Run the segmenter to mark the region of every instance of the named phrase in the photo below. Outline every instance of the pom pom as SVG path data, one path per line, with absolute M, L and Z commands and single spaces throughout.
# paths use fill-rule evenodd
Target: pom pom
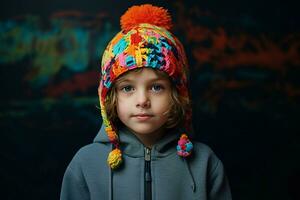
M 177 149 L 177 153 L 178 155 L 183 157 L 187 157 L 192 153 L 193 145 L 188 138 L 189 137 L 185 134 L 182 134 L 179 141 L 178 142 Z
M 122 16 L 120 21 L 121 25 L 121 29 L 125 31 L 128 31 L 136 26 L 141 23 L 146 23 L 154 25 L 161 27 L 163 27 L 168 30 L 172 27 L 172 23 L 170 14 L 167 10 L 161 7 L 153 6 L 150 4 L 145 4 L 143 5 L 130 7 Z
M 122 161 L 122 154 L 120 149 L 117 148 L 115 149 L 109 153 L 107 161 L 109 166 L 112 168 L 110 169 L 115 169 L 119 167 L 121 165 Z

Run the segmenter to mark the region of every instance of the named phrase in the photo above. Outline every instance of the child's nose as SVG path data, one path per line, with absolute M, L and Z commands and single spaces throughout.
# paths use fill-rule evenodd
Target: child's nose
M 143 91 L 139 91 L 137 94 L 137 103 L 136 105 L 137 107 L 146 108 L 150 106 L 150 100 L 148 96 L 147 92 L 142 90 Z

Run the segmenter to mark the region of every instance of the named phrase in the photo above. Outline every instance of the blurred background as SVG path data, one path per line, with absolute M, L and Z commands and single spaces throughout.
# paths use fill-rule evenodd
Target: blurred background
M 273 199 L 296 200 L 300 199 L 300 148 L 299 144 L 300 84 L 299 76 L 300 72 L 300 14 L 295 2 L 275 0 L 248 0 L 240 1 L 234 0 L 220 1 L 212 0 L 194 1 L 190 0 L 140 1 L 92 0 L 87 1 L 67 0 L 40 1 L 34 0 L 11 0 L 1 2 L 0 23 L 0 81 L 1 85 L 0 114 L 0 177 L 1 199 L 9 200 L 13 199 L 50 200 L 59 199 L 60 188 L 63 174 L 68 164 L 78 149 L 92 141 L 101 125 L 101 118 L 98 106 L 97 88 L 99 80 L 100 57 L 108 42 L 119 30 L 119 17 L 133 4 L 151 3 L 168 8 L 173 18 L 174 26 L 173 32 L 184 44 L 190 64 L 191 76 L 191 87 L 194 117 L 193 121 L 197 139 L 210 145 L 224 163 L 231 186 L 234 200 L 260 200 Z

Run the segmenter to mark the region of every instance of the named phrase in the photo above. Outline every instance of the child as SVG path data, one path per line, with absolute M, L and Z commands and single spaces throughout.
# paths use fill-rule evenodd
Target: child
M 178 39 L 168 31 L 171 27 L 171 19 L 166 9 L 147 4 L 131 7 L 121 18 L 121 24 L 122 30 L 111 41 L 105 51 L 102 60 L 102 74 L 98 92 L 99 94 L 103 125 L 93 143 L 84 147 L 76 154 L 66 170 L 63 181 L 60 200 L 97 200 L 101 199 L 130 200 L 149 199 L 162 200 L 197 200 L 231 200 L 230 189 L 224 171 L 222 163 L 206 145 L 196 142 L 192 144 L 187 135 L 191 128 L 191 110 L 187 85 L 187 66 L 186 57 L 182 46 Z

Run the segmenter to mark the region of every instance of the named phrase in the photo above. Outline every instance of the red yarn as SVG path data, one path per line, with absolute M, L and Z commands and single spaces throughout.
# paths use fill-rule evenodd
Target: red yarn
M 139 24 L 142 23 L 146 23 L 154 25 L 161 27 L 163 27 L 168 30 L 170 30 L 172 26 L 171 16 L 167 10 L 161 7 L 153 6 L 150 4 L 145 4 L 143 5 L 130 7 L 122 16 L 120 21 L 122 30 L 127 31 L 133 28 Z

